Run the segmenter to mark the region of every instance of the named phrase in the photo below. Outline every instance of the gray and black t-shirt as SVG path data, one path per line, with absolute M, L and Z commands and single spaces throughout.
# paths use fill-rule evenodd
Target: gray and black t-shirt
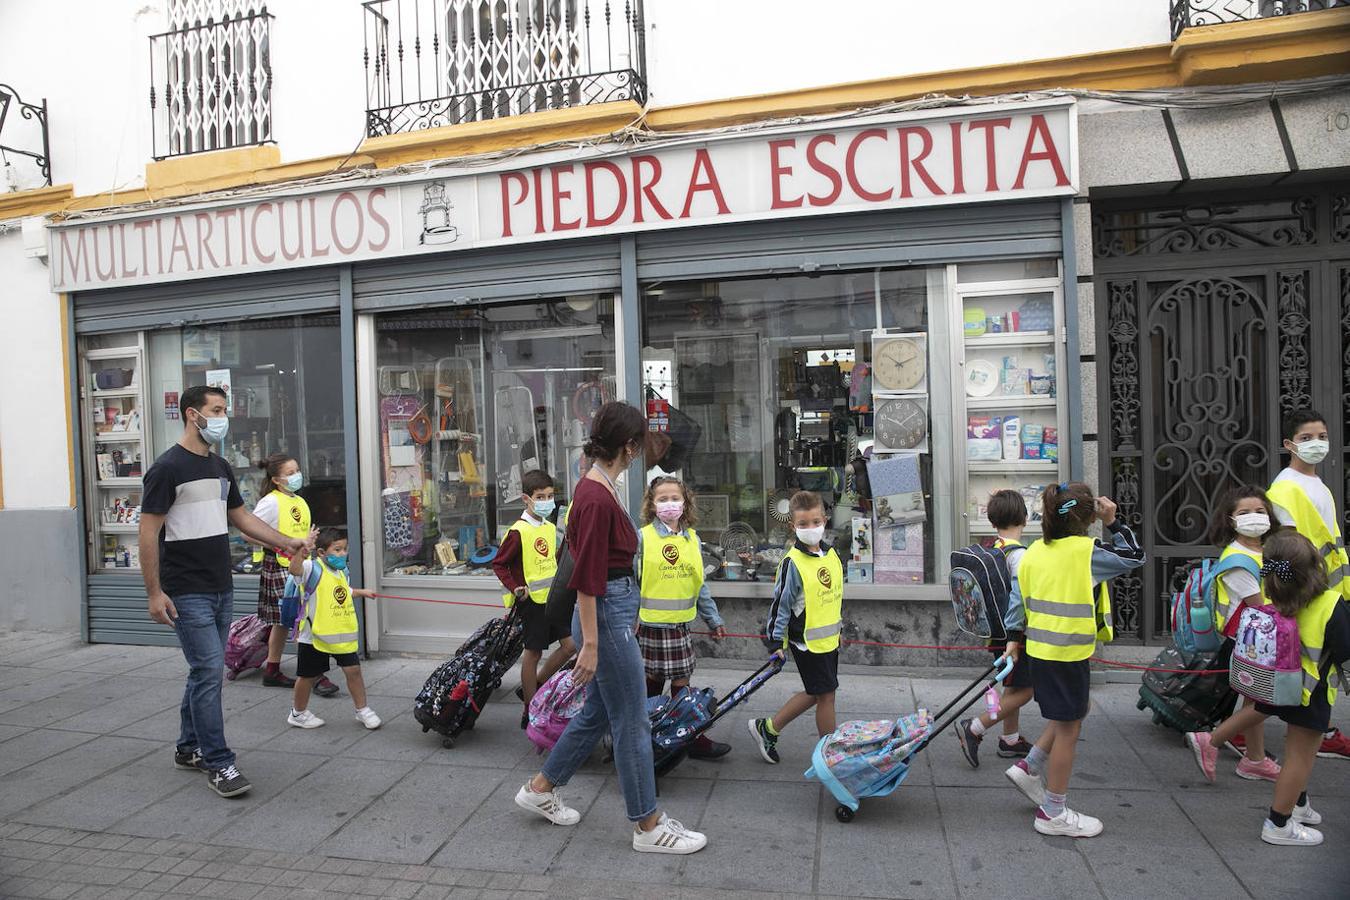
M 146 514 L 166 516 L 160 536 L 160 575 L 162 591 L 171 596 L 192 593 L 221 593 L 232 589 L 227 511 L 244 504 L 230 466 L 216 453 L 200 456 L 176 444 L 158 458 L 144 476 L 142 510 Z

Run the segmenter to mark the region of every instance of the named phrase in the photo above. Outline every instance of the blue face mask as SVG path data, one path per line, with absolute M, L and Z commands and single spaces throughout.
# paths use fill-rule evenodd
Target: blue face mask
M 546 500 L 537 500 L 533 501 L 533 511 L 536 517 L 543 519 L 551 515 L 554 511 L 556 507 L 556 501 L 552 499 Z
M 297 472 L 286 477 L 286 486 L 289 491 L 294 492 L 299 490 L 304 484 L 302 472 Z
M 330 568 L 339 571 L 345 570 L 347 566 L 347 555 L 339 556 L 330 554 L 325 556 L 325 561 Z
M 219 445 L 223 443 L 229 431 L 229 418 L 224 416 L 211 418 L 202 416 L 202 424 L 197 425 L 200 435 L 208 444 Z

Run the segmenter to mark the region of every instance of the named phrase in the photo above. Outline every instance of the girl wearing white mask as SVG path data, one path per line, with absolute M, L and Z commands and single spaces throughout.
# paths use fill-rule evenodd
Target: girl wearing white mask
M 1278 527 L 1270 501 L 1259 487 L 1249 485 L 1231 489 L 1224 493 L 1216 506 L 1209 533 L 1209 542 L 1224 547 L 1219 562 L 1238 556 L 1250 557 L 1254 565 L 1230 569 L 1220 574 L 1216 585 L 1215 626 L 1226 636 L 1215 666 L 1227 666 L 1234 644 L 1233 638 L 1243 605 L 1258 606 L 1270 603 L 1262 593 L 1259 579 L 1263 540 Z M 1275 781 L 1280 771 L 1279 763 L 1266 757 L 1264 743 L 1264 715 L 1255 711 L 1255 701 L 1244 699 L 1243 708 L 1211 732 L 1189 734 L 1187 739 L 1209 780 L 1214 780 L 1218 747 L 1226 746 L 1243 757 L 1237 765 L 1236 774 L 1243 779 Z
M 649 698 L 663 693 L 665 682 L 670 681 L 672 695 L 689 685 L 696 659 L 688 627 L 695 617 L 702 618 L 718 641 L 725 635 L 725 626 L 705 582 L 699 538 L 693 527 L 698 519 L 694 497 L 685 484 L 671 475 L 654 478 L 644 494 L 635 565 L 640 595 L 638 642 L 642 654 Z M 689 756 L 704 759 L 718 758 L 731 750 L 728 744 L 712 741 L 704 734 L 694 743 Z

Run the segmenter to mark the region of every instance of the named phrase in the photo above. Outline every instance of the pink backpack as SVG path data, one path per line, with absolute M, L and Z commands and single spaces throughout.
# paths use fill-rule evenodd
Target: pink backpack
M 1273 606 L 1252 607 L 1244 605 L 1238 622 L 1229 672 L 1229 685 L 1244 696 L 1273 706 L 1298 706 L 1302 704 L 1303 674 L 1301 664 L 1302 648 L 1296 621 L 1279 613 Z
M 229 628 L 227 642 L 224 653 L 224 660 L 227 680 L 233 680 L 243 671 L 262 667 L 266 660 L 271 625 L 262 622 L 256 614 L 250 614 L 232 622 Z
M 526 735 L 543 753 L 552 749 L 573 717 L 580 712 L 588 697 L 589 684 L 577 685 L 572 678 L 572 670 L 568 668 L 558 672 L 539 688 L 529 705 Z

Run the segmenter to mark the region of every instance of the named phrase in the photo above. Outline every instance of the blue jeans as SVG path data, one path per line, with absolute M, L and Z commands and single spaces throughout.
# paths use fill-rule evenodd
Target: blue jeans
M 598 662 L 590 691 L 582 711 L 572 719 L 549 755 L 542 770 L 544 777 L 556 785 L 564 785 L 584 762 L 607 731 L 613 735 L 615 765 L 625 799 L 627 817 L 635 823 L 656 811 L 656 789 L 643 663 L 634 630 L 640 601 L 635 582 L 630 576 L 607 582 L 605 596 L 596 600 Z M 583 643 L 578 609 L 573 615 L 572 636 L 579 648 Z
M 232 617 L 233 591 L 214 594 L 208 593 L 185 594 L 171 597 L 178 614 L 174 627 L 184 656 L 190 668 L 180 709 L 181 727 L 177 746 L 181 751 L 199 747 L 204 764 L 212 770 L 234 765 L 235 755 L 225 742 L 221 695 L 224 665 L 224 653 Z

